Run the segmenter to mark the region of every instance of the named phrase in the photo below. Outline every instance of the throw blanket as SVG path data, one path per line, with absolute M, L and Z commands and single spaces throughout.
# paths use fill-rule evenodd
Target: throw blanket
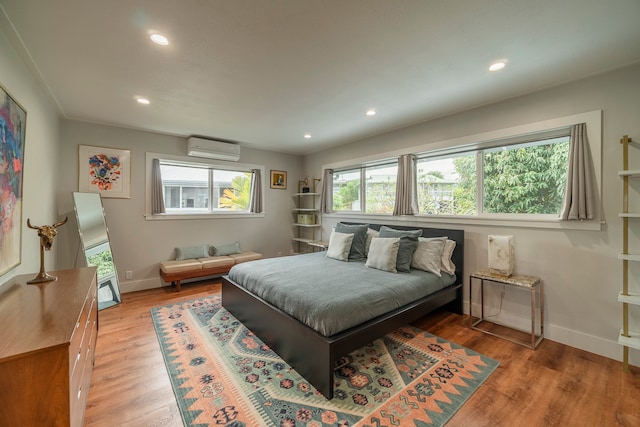
M 345 262 L 325 257 L 324 251 L 294 256 L 266 259 L 235 265 L 228 274 L 230 279 L 325 336 L 330 336 L 362 323 L 426 296 L 454 283 L 456 277 L 443 273 L 441 278 L 431 273 L 419 270 L 413 270 L 409 273 L 392 273 L 365 267 L 364 262 L 351 261 Z

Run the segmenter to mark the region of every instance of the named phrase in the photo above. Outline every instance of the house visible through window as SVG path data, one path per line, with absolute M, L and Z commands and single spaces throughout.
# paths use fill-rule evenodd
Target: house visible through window
M 357 168 L 333 172 L 333 211 L 346 211 L 389 214 L 393 212 L 396 191 L 397 173 L 397 163 L 394 162 Z
M 207 166 L 177 164 L 161 161 L 160 165 L 162 178 L 162 183 L 165 207 L 167 213 L 177 213 L 181 214 L 192 213 L 239 212 L 248 212 L 251 190 L 251 181 L 252 173 L 248 171 L 226 170 Z

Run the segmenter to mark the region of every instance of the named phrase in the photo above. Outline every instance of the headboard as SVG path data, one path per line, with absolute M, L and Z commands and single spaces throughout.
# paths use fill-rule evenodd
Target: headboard
M 445 236 L 449 239 L 455 241 L 456 245 L 453 253 L 452 258 L 456 268 L 455 272 L 456 276 L 456 284 L 463 283 L 464 271 L 464 230 L 434 228 L 410 226 L 406 226 L 382 224 L 374 224 L 366 223 L 370 228 L 379 231 L 380 227 L 384 225 L 391 228 L 399 230 L 412 230 L 421 229 L 423 232 L 422 237 L 440 237 Z M 345 224 L 363 225 L 363 223 L 343 222 Z

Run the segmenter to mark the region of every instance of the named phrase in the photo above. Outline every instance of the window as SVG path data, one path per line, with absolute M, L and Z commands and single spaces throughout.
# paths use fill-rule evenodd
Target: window
M 179 164 L 171 162 L 161 161 L 160 165 L 166 213 L 182 214 L 191 213 L 239 212 L 248 212 L 250 199 L 252 172 L 246 171 L 228 170 L 200 165 Z
M 447 140 L 432 142 L 411 150 L 415 159 L 415 181 L 418 210 L 416 221 L 499 226 L 503 225 L 541 228 L 595 230 L 601 230 L 601 213 L 597 209 L 592 221 L 562 221 L 560 217 L 565 194 L 569 163 L 570 133 L 575 124 L 584 123 L 588 132 L 588 149 L 594 169 L 592 178 L 597 194 L 593 195 L 600 203 L 602 191 L 602 110 L 586 112 Z M 382 170 L 385 166 L 392 168 L 385 174 L 391 178 L 397 176 L 396 160 L 402 153 L 395 151 L 380 154 L 377 160 L 370 156 L 323 165 L 323 169 L 333 170 L 333 211 L 336 215 L 381 214 L 390 213 L 395 200 L 395 193 L 384 191 L 391 187 L 391 181 L 385 186 Z
M 381 165 L 376 165 L 338 171 L 333 172 L 333 211 L 346 211 L 382 214 L 391 214 L 394 208 L 397 177 L 397 164 L 386 163 Z

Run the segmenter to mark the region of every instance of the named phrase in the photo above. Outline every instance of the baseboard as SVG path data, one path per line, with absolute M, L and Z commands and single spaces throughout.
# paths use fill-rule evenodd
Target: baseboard
M 154 278 L 139 280 L 134 280 L 124 281 L 120 282 L 121 293 L 125 293 L 158 288 L 165 286 L 171 286 L 165 283 L 158 277 Z
M 588 334 L 545 322 L 544 329 L 544 338 L 553 341 L 618 361 L 622 361 L 623 349 L 617 342 L 617 334 L 614 340 L 604 338 Z M 531 327 L 531 322 L 530 318 L 524 318 L 502 311 L 500 315 L 490 319 L 504 325 L 509 325 L 518 330 L 529 332 Z M 630 363 L 631 365 L 640 367 L 640 351 L 634 350 L 630 350 Z M 480 306 L 474 303 L 473 312 L 475 316 L 480 312 Z M 465 314 L 469 314 L 468 310 L 469 306 L 468 300 L 464 302 Z M 485 312 L 489 311 L 485 307 Z

